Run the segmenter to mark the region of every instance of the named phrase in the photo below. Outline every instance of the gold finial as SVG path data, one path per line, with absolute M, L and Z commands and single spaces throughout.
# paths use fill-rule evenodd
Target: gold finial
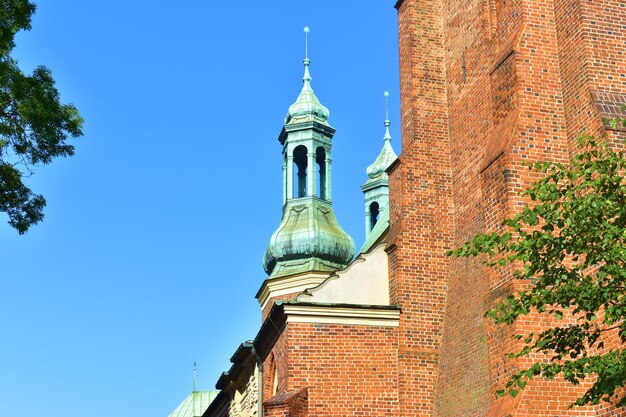
M 310 31 L 310 28 L 307 26 L 305 26 L 303 30 L 305 34 L 305 59 L 309 60 L 308 59 L 308 35 Z

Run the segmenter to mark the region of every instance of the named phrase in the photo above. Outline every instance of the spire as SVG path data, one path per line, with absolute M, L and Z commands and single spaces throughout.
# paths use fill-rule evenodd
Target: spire
M 310 61 L 308 55 L 308 37 L 310 30 L 308 26 L 304 26 L 305 40 L 305 58 L 303 62 L 304 66 L 303 85 L 302 89 L 295 103 L 291 105 L 285 118 L 285 124 L 292 123 L 297 123 L 309 121 L 316 121 L 328 125 L 327 120 L 329 116 L 329 112 L 327 108 L 321 104 L 319 100 L 316 96 L 311 86 L 311 76 L 309 70 Z
M 302 89 L 295 103 L 290 106 L 278 140 L 283 146 L 283 216 L 280 225 L 271 238 L 264 257 L 264 267 L 270 279 L 308 273 L 324 273 L 346 267 L 353 258 L 355 248 L 353 239 L 341 228 L 332 209 L 331 152 L 331 141 L 335 131 L 328 123 L 329 110 L 320 103 L 311 88 L 309 68 L 308 42 L 309 28 L 305 27 L 305 51 L 303 84 Z M 308 285 L 307 277 L 301 284 Z
M 388 103 L 389 93 L 390 92 L 386 91 L 384 93 L 386 105 L 386 118 L 384 122 L 385 128 L 386 126 L 386 131 L 384 137 L 385 142 L 390 142 L 391 140 L 391 136 L 389 130 L 390 123 L 388 113 Z
M 310 84 L 311 78 L 308 67 L 309 67 L 310 61 L 308 58 L 304 58 L 306 59 L 303 61 L 305 69 L 304 70 L 303 80 L 304 84 L 302 91 L 309 90 L 312 92 L 312 89 Z
M 194 360 L 193 373 L 193 391 L 196 391 L 196 363 Z
M 388 104 L 389 92 L 385 91 L 384 93 L 386 105 L 386 109 L 385 113 L 386 117 L 384 123 L 385 127 L 384 144 L 382 149 L 374 163 L 367 167 L 368 183 L 381 179 L 387 179 L 387 175 L 385 171 L 387 168 L 397 157 L 391 145 L 391 137 L 389 129 L 390 124 L 388 112 Z
M 384 92 L 385 100 L 386 106 L 385 104 L 386 112 L 386 118 L 385 122 L 386 126 L 389 122 L 388 111 L 388 104 L 389 92 L 387 91 Z
M 306 25 L 303 29 L 303 30 L 305 34 L 305 60 L 308 60 L 308 35 L 310 31 L 310 28 L 307 26 Z
M 305 58 L 303 62 L 305 67 L 304 72 L 303 81 L 306 87 L 310 88 L 310 84 L 311 78 L 308 67 L 309 67 L 310 61 L 308 57 L 308 35 L 310 32 L 310 28 L 306 25 L 303 30 L 305 34 Z
M 388 225 L 388 218 L 389 194 L 388 175 L 385 171 L 397 157 L 391 145 L 391 136 L 389 130 L 390 123 L 389 118 L 388 106 L 389 92 L 385 90 L 384 94 L 385 100 L 385 119 L 384 123 L 385 127 L 384 142 L 382 149 L 373 164 L 368 167 L 366 172 L 368 177 L 366 183 L 361 186 L 365 199 L 365 214 L 366 236 L 370 239 L 376 239 L 376 235 L 369 236 L 378 222 L 382 218 Z M 363 247 L 367 246 L 368 242 L 372 243 L 369 239 Z M 377 234 L 384 230 L 379 228 Z

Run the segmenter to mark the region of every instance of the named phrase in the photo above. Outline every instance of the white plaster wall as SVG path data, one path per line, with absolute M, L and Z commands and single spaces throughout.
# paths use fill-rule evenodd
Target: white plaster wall
M 307 290 L 297 297 L 297 301 L 327 303 L 337 303 L 379 305 L 389 305 L 388 260 L 385 250 L 386 243 L 381 243 L 368 253 L 357 258 L 347 268 L 328 278 L 318 286 Z

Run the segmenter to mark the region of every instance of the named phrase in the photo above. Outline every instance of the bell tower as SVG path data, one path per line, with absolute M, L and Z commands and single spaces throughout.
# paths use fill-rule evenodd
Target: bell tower
M 390 123 L 388 115 L 388 101 L 389 93 L 385 90 L 386 108 L 386 118 L 384 122 L 385 127 L 384 142 L 383 147 L 375 161 L 367 168 L 368 181 L 361 186 L 365 200 L 365 217 L 366 239 L 382 214 L 384 213 L 388 219 L 389 193 L 389 179 L 386 170 L 397 157 L 391 145 L 391 136 L 389 130 Z
M 307 53 L 304 60 L 303 87 L 295 102 L 290 106 L 278 139 L 282 146 L 283 160 L 283 213 L 280 225 L 271 238 L 264 257 L 264 268 L 269 276 L 257 296 L 263 306 L 269 298 L 300 291 L 328 276 L 328 272 L 344 268 L 352 260 L 355 250 L 354 240 L 339 226 L 332 208 L 332 193 L 331 180 L 332 176 L 331 141 L 336 130 L 328 124 L 329 110 L 322 105 L 312 89 L 308 55 L 308 27 L 304 29 L 307 36 Z M 277 290 L 278 282 L 281 289 Z

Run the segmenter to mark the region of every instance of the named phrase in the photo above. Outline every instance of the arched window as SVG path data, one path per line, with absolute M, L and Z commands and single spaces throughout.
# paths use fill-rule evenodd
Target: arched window
M 294 184 L 294 191 L 293 195 L 297 198 L 306 197 L 307 189 L 307 147 L 300 145 L 293 150 L 293 178 L 297 180 L 293 181 Z
M 369 207 L 370 217 L 370 231 L 373 229 L 377 222 L 379 217 L 379 204 L 376 202 L 372 202 Z
M 326 155 L 324 147 L 318 147 L 316 151 L 316 162 L 318 167 L 317 174 L 317 188 L 316 193 L 319 198 L 324 199 L 326 198 Z
M 272 379 L 272 396 L 276 395 L 278 391 L 278 369 L 275 363 Z
M 273 351 L 268 357 L 265 363 L 265 367 L 267 374 L 267 376 L 263 382 L 264 384 L 264 401 L 271 398 L 277 394 L 278 390 L 278 371 L 277 364 Z

